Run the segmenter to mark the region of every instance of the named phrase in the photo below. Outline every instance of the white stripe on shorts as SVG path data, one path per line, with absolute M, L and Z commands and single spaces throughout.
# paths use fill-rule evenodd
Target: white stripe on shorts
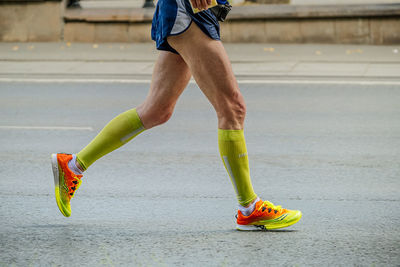
M 187 13 L 185 6 L 184 0 L 176 0 L 177 6 L 177 13 L 173 28 L 172 27 L 171 34 L 174 35 L 179 34 L 186 30 L 189 26 L 191 22 L 191 18 Z

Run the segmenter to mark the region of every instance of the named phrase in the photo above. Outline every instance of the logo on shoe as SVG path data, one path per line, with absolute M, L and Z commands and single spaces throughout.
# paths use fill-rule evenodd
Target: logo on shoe
M 281 221 L 285 219 L 288 215 L 289 214 L 284 214 L 280 216 L 279 217 L 274 219 L 274 221 Z
M 67 194 L 69 193 L 69 189 L 67 185 L 65 183 L 65 176 L 64 172 L 61 172 L 61 175 L 62 185 L 64 189 L 67 193 Z

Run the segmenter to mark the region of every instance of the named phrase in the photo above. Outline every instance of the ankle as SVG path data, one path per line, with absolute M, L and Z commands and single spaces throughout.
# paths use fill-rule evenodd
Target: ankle
M 248 216 L 254 211 L 256 203 L 261 199 L 258 196 L 256 199 L 251 202 L 251 203 L 246 206 L 239 205 L 238 209 L 239 209 L 244 216 Z
M 77 161 L 76 159 L 76 155 L 74 154 L 73 153 L 73 158 L 68 162 L 68 166 L 71 171 L 77 175 L 81 175 L 83 172 L 84 171 Z
M 78 169 L 82 172 L 84 172 L 84 170 L 82 166 L 81 166 L 77 160 L 75 160 L 75 164 Z

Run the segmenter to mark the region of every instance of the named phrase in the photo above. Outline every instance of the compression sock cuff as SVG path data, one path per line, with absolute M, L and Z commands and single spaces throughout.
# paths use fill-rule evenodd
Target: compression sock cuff
M 76 160 L 77 162 L 81 167 L 85 172 L 87 169 L 87 168 L 83 162 L 79 159 L 78 155 L 76 155 Z
M 224 141 L 240 141 L 244 140 L 244 130 L 230 130 L 218 129 L 218 136 L 219 140 Z

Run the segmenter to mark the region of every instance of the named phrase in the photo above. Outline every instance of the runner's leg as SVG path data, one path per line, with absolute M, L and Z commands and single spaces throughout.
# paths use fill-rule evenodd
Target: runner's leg
M 150 91 L 144 103 L 137 108 L 129 110 L 119 115 L 109 122 L 97 136 L 93 139 L 91 143 L 82 150 L 76 155 L 60 153 L 52 155 L 52 164 L 55 186 L 55 195 L 57 204 L 62 214 L 68 218 L 71 214 L 71 210 L 70 201 L 79 187 L 82 181 L 82 171 L 87 168 L 95 161 L 101 157 L 123 145 L 140 133 L 145 130 L 165 122 L 170 118 L 177 100 L 189 81 L 191 74 L 186 64 L 180 56 L 169 52 L 161 52 L 155 66 L 153 74 L 153 80 L 150 87 Z
M 243 206 L 246 206 L 253 202 L 257 197 L 253 189 L 250 177 L 247 151 L 243 131 L 243 127 L 246 109 L 243 97 L 240 91 L 231 67 L 230 62 L 221 42 L 210 38 L 203 33 L 194 22 L 189 29 L 181 35 L 168 37 L 168 42 L 173 48 L 179 52 L 189 67 L 197 83 L 206 96 L 214 107 L 218 117 L 218 135 L 219 147 L 222 159 L 236 191 L 239 203 Z
M 166 122 L 172 115 L 177 100 L 189 82 L 191 75 L 188 67 L 184 61 L 179 55 L 169 52 L 161 51 L 154 68 L 150 90 L 148 95 L 144 102 L 135 109 L 129 110 L 119 115 L 109 122 L 97 136 L 82 150 L 77 155 L 76 159 L 78 163 L 83 169 L 87 169 L 90 165 L 103 156 L 125 144 L 145 130 Z
M 194 22 L 189 29 L 181 35 L 168 37 L 168 41 L 171 46 L 178 51 L 188 65 L 196 82 L 214 107 L 217 113 L 218 119 L 218 127 L 221 129 L 243 129 L 243 125 L 246 111 L 245 103 L 242 94 L 241 94 L 229 60 L 221 41 L 211 39 L 200 30 Z
M 190 71 L 187 65 L 184 61 L 181 56 L 170 52 L 160 51 L 159 58 L 155 65 L 154 69 L 149 93 L 145 101 L 140 105 L 137 108 L 139 115 L 146 129 L 148 129 L 166 122 L 171 117 L 178 98 L 186 87 L 191 77 Z

